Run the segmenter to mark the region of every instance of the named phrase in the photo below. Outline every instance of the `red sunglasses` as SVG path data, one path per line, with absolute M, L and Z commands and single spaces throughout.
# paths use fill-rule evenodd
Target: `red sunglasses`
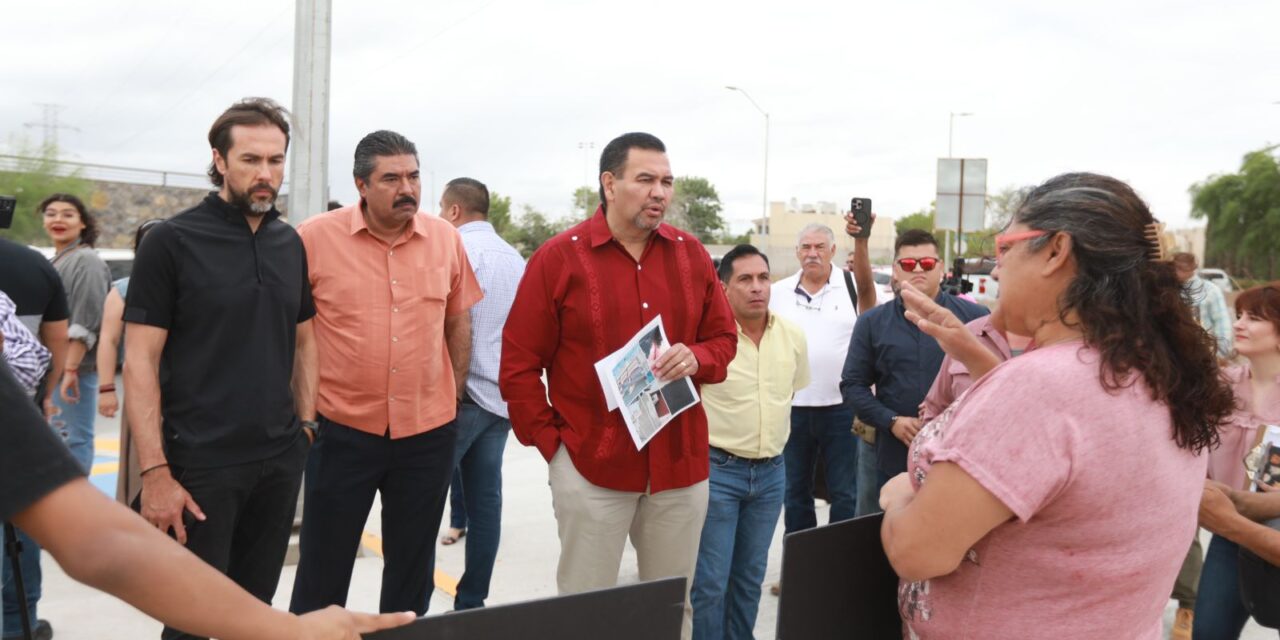
M 928 272 L 933 270 L 940 262 L 939 258 L 929 257 L 923 258 L 902 258 L 897 260 L 897 264 L 905 271 L 910 272 L 914 271 L 918 265 L 923 271 Z

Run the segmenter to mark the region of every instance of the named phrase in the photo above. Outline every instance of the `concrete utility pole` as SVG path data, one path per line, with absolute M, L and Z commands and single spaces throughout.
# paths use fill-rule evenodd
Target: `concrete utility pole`
M 330 0 L 296 0 L 295 37 L 291 153 L 289 180 L 288 216 L 291 223 L 298 224 L 311 216 L 327 210 L 328 198 L 327 172 L 332 12 Z

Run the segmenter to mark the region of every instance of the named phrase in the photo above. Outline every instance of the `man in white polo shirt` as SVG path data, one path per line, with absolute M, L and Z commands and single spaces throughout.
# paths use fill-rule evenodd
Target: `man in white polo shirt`
M 791 432 L 784 451 L 786 478 L 784 521 L 787 534 L 817 526 L 813 495 L 813 480 L 818 457 L 822 457 L 831 507 L 829 518 L 831 522 L 854 518 L 856 509 L 857 437 L 852 433 L 853 409 L 844 402 L 839 385 L 850 338 L 858 313 L 874 307 L 876 298 L 867 249 L 868 238 L 855 238 L 855 274 L 836 268 L 832 261 L 836 253 L 835 236 L 830 227 L 815 223 L 804 227 L 798 235 L 797 254 L 802 269 L 797 273 L 772 285 L 770 311 L 800 326 L 808 340 L 810 384 L 795 393 L 791 413 Z

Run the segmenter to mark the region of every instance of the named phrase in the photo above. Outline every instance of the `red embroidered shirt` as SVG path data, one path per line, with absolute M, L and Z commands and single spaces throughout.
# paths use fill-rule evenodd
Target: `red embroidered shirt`
M 552 238 L 530 258 L 504 330 L 499 384 L 516 436 L 525 445 L 536 446 L 548 462 L 563 442 L 578 472 L 595 485 L 619 491 L 656 492 L 693 485 L 708 478 L 708 430 L 703 406 L 698 404 L 678 416 L 638 452 L 618 411 L 609 411 L 593 363 L 622 346 L 651 319 L 660 314 L 670 342 L 689 346 L 699 363 L 694 385 L 723 381 L 738 346 L 734 318 L 707 251 L 693 235 L 663 223 L 652 235 L 638 262 L 612 237 L 603 212 L 599 209 L 593 217 Z M 550 393 L 540 378 L 545 369 Z

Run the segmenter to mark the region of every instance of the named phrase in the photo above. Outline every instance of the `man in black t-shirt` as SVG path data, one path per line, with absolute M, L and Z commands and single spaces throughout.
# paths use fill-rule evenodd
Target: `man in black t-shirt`
M 282 181 L 289 127 L 284 110 L 267 99 L 248 99 L 232 106 L 216 120 L 208 136 L 215 157 L 209 176 L 220 189 L 195 206 L 157 225 L 138 248 L 123 315 L 129 340 L 125 358 L 126 409 L 141 469 L 141 515 L 164 532 L 172 529 L 179 542 L 266 603 L 275 593 L 288 545 L 308 446 L 313 436 L 317 374 L 311 319 L 315 312 L 308 282 L 305 251 L 297 233 L 281 219 L 273 203 Z M 167 627 L 162 638 L 196 637 Z
M 16 304 L 16 316 L 51 352 L 51 360 L 46 384 L 35 395 L 48 419 L 54 412 L 52 396 L 62 375 L 68 344 L 68 326 L 69 310 L 63 282 L 48 259 L 28 247 L 0 238 L 0 289 Z M 27 614 L 35 626 L 36 637 L 53 635 L 50 623 L 37 618 L 37 606 L 42 589 L 42 576 L 40 568 L 40 546 L 20 530 L 17 535 L 23 546 L 20 562 L 24 575 L 24 586 Z M 1 571 L 3 586 L 3 628 L 11 633 L 20 623 L 23 599 L 18 592 L 10 564 L 5 562 Z M 43 459 L 27 458 L 19 468 L 26 469 L 36 462 L 43 464 Z M 0 467 L 6 473 L 12 474 L 11 467 Z
M 337 606 L 297 617 L 262 603 L 136 516 L 101 493 L 84 478 L 80 466 L 43 421 L 9 368 L 0 360 L 0 471 L 0 520 L 11 520 L 31 533 L 74 579 L 121 597 L 139 609 L 165 623 L 226 640 L 297 638 L 357 640 L 360 634 L 406 624 L 414 618 L 411 613 L 381 615 L 353 614 Z M 21 628 L 4 628 L 7 633 L 21 633 Z M 42 460 L 41 465 L 28 465 L 29 460 Z

